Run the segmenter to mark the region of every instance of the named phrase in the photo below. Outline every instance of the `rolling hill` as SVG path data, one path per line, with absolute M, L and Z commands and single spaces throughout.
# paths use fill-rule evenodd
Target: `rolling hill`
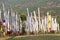
M 15 11 L 17 11 L 21 13 L 26 12 L 26 8 L 28 7 L 30 11 L 34 11 L 33 10 L 37 11 L 37 8 L 40 7 L 41 11 L 41 15 L 44 14 L 45 15 L 47 11 L 51 11 L 52 15 L 60 15 L 60 0 L 0 0 L 0 4 L 3 3 L 4 3 L 6 8 L 10 9 L 11 8 Z

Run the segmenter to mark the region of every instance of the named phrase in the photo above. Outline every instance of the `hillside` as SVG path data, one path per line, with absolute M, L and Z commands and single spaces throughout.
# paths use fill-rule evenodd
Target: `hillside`
M 60 15 L 60 0 L 0 0 L 0 5 L 2 2 L 5 3 L 5 7 L 9 9 L 9 8 L 13 8 L 14 11 L 17 11 L 21 13 L 24 12 L 26 12 L 26 8 L 28 7 L 30 11 L 37 10 L 37 9 L 39 6 L 41 10 L 41 14 L 45 14 L 47 11 L 51 11 L 52 15 Z

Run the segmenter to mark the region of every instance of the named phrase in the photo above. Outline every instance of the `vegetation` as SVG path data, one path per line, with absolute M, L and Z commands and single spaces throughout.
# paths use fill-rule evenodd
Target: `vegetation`
M 59 22 L 59 28 L 60 26 L 60 17 L 58 15 L 57 20 L 58 24 Z
M 22 12 L 26 13 L 26 8 L 28 7 L 30 11 L 37 10 L 37 9 L 39 6 L 41 10 L 41 14 L 46 14 L 46 12 L 51 10 L 52 11 L 52 15 L 55 14 L 55 15 L 59 15 L 60 13 L 60 0 L 0 0 L 0 7 L 2 2 L 5 3 L 5 8 L 11 9 L 9 8 L 11 8 L 15 11 L 17 11 L 21 13 L 24 13 Z
M 18 38 L 12 38 L 6 40 L 60 40 L 60 36 L 34 36 L 30 37 L 26 37 Z
M 26 19 L 27 14 L 26 13 L 22 13 L 20 16 L 22 21 L 25 21 Z

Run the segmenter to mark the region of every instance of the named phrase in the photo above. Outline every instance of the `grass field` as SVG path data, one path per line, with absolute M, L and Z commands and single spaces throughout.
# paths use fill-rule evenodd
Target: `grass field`
M 22 37 L 14 38 L 12 37 L 6 40 L 60 40 L 60 36 L 29 36 L 27 37 Z

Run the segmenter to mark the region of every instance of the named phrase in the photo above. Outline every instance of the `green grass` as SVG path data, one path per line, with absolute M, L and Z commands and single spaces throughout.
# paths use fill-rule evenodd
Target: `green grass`
M 10 38 L 6 40 L 60 40 L 60 36 L 35 36 L 31 37 L 27 37 L 17 38 Z

